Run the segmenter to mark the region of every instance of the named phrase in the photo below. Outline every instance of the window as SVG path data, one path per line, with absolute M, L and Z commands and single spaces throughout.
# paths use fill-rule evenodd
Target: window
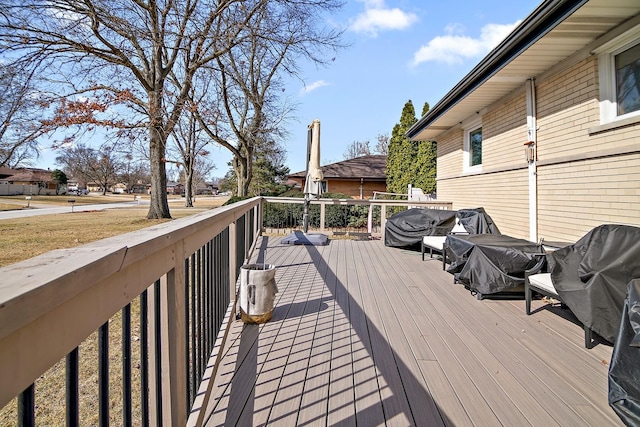
M 640 115 L 640 25 L 616 38 L 596 50 L 599 55 L 600 103 L 600 117 L 603 124 Z
M 464 127 L 464 150 L 463 157 L 464 161 L 463 170 L 465 172 L 475 172 L 481 170 L 482 162 L 482 130 L 481 121 L 477 120 Z
M 614 56 L 615 57 L 616 91 L 617 114 L 620 116 L 640 110 L 640 43 Z

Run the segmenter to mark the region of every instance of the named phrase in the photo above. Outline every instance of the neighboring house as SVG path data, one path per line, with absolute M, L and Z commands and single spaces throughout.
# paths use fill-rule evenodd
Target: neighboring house
M 199 195 L 217 195 L 218 193 L 218 186 L 214 184 L 210 183 L 203 182 L 199 182 L 196 186 L 196 194 Z
M 166 190 L 167 194 L 172 195 L 181 195 L 184 189 L 184 185 L 180 183 L 173 181 L 167 181 L 166 188 Z
M 6 185 L 9 187 L 3 187 L 2 194 L 56 194 L 57 185 L 52 178 L 50 170 L 39 169 L 35 168 L 17 168 L 15 169 L 3 167 L 0 170 L 0 185 Z
M 139 181 L 132 185 L 130 189 L 130 193 L 136 193 L 141 194 L 148 193 L 150 189 L 150 184 L 145 184 L 140 181 Z
M 103 190 L 103 188 L 101 184 L 94 182 L 88 182 L 86 186 L 88 191 L 91 192 L 102 192 Z
M 608 0 L 570 1 L 546 0 L 406 133 L 412 140 L 437 140 L 437 191 L 439 199 L 453 202 L 454 209 L 483 206 L 503 233 L 535 241 L 542 237 L 549 241 L 574 241 L 596 226 L 605 223 L 620 223 L 640 226 L 640 0 Z
M 346 194 L 357 199 L 370 199 L 373 195 L 374 191 L 382 192 L 386 192 L 386 169 L 387 155 L 369 155 L 326 165 L 321 167 L 324 176 L 323 185 L 324 192 L 339 193 Z M 299 184 L 300 188 L 304 188 L 304 184 L 306 179 L 306 171 L 301 171 L 288 176 L 289 179 L 295 181 Z

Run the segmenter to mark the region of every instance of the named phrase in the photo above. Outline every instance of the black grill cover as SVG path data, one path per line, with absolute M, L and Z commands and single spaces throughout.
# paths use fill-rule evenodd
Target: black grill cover
M 388 219 L 385 228 L 385 245 L 392 247 L 402 247 L 414 245 L 420 242 L 423 236 L 432 235 L 445 235 L 450 232 L 455 224 L 456 211 L 418 208 L 413 208 L 395 214 Z
M 575 243 L 552 253 L 547 257 L 553 283 L 560 297 L 580 321 L 609 342 L 613 343 L 617 334 L 628 283 L 635 278 L 640 278 L 640 228 L 630 226 L 605 224 L 595 228 Z
M 624 303 L 619 330 L 615 342 L 608 373 L 609 387 L 608 400 L 610 405 L 621 419 L 628 426 L 640 426 L 640 279 L 635 279 L 630 282 L 627 289 L 628 293 Z

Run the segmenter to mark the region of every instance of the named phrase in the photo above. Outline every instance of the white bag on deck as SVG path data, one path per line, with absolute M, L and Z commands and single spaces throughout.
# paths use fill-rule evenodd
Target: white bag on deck
M 275 266 L 270 264 L 247 264 L 241 267 L 240 276 L 240 293 L 239 297 L 241 318 L 244 323 L 264 323 L 270 320 L 274 307 L 275 296 L 278 291 L 275 279 Z

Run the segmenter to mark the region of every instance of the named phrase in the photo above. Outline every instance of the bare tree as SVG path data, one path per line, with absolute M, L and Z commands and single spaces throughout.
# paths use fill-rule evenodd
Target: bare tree
M 377 154 L 386 155 L 388 154 L 389 137 L 388 134 L 378 134 L 376 138 L 377 140 L 376 144 L 375 149 L 374 149 Z
M 150 180 L 148 168 L 143 161 L 135 159 L 133 155 L 128 153 L 123 156 L 121 163 L 122 165 L 118 178 L 118 180 L 126 185 L 127 191 L 131 192 L 136 185 L 146 185 Z
M 241 43 L 216 58 L 217 68 L 211 74 L 212 80 L 207 95 L 194 101 L 201 124 L 212 140 L 229 150 L 233 154 L 232 165 L 236 175 L 237 188 L 236 194 L 241 197 L 249 194 L 249 188 L 253 175 L 253 163 L 258 152 L 269 149 L 271 145 L 285 134 L 286 119 L 293 108 L 282 96 L 285 90 L 281 80 L 284 75 L 298 76 L 299 60 L 312 61 L 318 65 L 327 64 L 330 60 L 324 55 L 328 51 L 334 52 L 344 46 L 340 44 L 341 31 L 319 27 L 317 18 L 320 13 L 338 8 L 341 4 L 335 0 L 316 0 L 309 2 L 286 1 L 276 2 L 266 2 L 255 14 L 254 18 L 245 32 Z
M 73 177 L 79 178 L 88 183 L 97 183 L 102 189 L 103 196 L 107 191 L 110 185 L 116 184 L 120 175 L 124 169 L 124 165 L 122 160 L 113 146 L 104 146 L 99 149 L 95 149 L 81 144 L 77 146 L 63 150 L 61 154 L 56 157 L 56 163 L 62 166 L 65 172 L 69 175 Z
M 38 157 L 37 139 L 42 133 L 42 128 L 39 121 L 40 98 L 34 81 L 38 63 L 27 64 L 17 62 L 13 63 L 0 63 L 0 166 L 16 167 L 16 166 L 28 164 L 30 160 Z
M 369 145 L 369 140 L 366 141 L 355 141 L 351 143 L 343 154 L 344 159 L 348 160 L 354 158 L 372 154 Z
M 207 161 L 206 157 L 209 153 L 206 146 L 210 141 L 203 132 L 194 112 L 190 110 L 184 114 L 177 124 L 172 133 L 173 149 L 169 148 L 169 153 L 175 153 L 175 158 L 167 161 L 175 164 L 182 169 L 181 173 L 184 179 L 185 191 L 185 207 L 193 207 L 193 198 L 199 177 L 202 173 L 207 174 L 215 167 L 211 162 Z
M 45 55 L 52 65 L 48 70 L 52 79 L 65 88 L 60 100 L 72 100 L 58 106 L 56 118 L 48 123 L 51 127 L 81 125 L 147 129 L 148 136 L 151 180 L 151 202 L 147 218 L 170 217 L 166 191 L 166 173 L 165 156 L 167 139 L 183 111 L 195 73 L 237 44 L 242 38 L 255 13 L 267 0 L 201 0 L 154 2 L 119 0 L 34 0 L 27 2 L 1 0 L 0 5 L 0 55 L 19 56 L 26 60 L 37 55 Z M 115 115 L 101 120 L 92 111 Z M 170 75 L 180 85 L 172 85 L 167 81 Z M 92 98 L 86 103 L 79 95 Z M 126 109 L 128 116 L 116 115 Z

